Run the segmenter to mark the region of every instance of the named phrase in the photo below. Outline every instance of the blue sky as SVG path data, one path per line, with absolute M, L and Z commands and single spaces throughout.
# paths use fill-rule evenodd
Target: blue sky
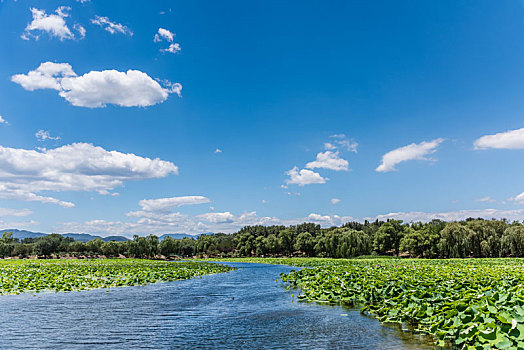
M 353 220 L 395 217 L 405 220 L 456 219 L 472 216 L 524 219 L 523 153 L 524 149 L 524 5 L 521 1 L 356 2 L 267 1 L 263 2 L 159 1 L 121 3 L 101 1 L 2 1 L 0 11 L 0 135 L 0 228 L 21 228 L 46 232 L 86 232 L 104 235 L 121 234 L 232 232 L 247 224 L 290 224 L 309 221 L 328 226 Z

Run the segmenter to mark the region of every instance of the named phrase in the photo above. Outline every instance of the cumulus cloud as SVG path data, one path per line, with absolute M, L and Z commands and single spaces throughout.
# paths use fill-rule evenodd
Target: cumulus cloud
M 436 219 L 444 221 L 452 221 L 463 220 L 469 218 L 500 219 L 505 218 L 509 220 L 524 220 L 524 210 L 510 210 L 488 209 L 478 209 L 476 210 L 464 210 L 445 212 L 401 212 L 391 213 L 365 218 L 370 221 L 373 221 L 377 219 L 384 221 L 388 219 L 393 219 L 402 220 L 406 222 L 415 222 L 419 221 L 426 222 Z
M 383 155 L 381 164 L 376 169 L 377 172 L 387 172 L 396 170 L 394 166 L 400 163 L 411 160 L 432 160 L 426 157 L 426 156 L 435 152 L 437 147 L 445 140 L 441 137 L 431 141 L 425 141 L 418 144 L 414 143 L 406 146 L 395 149 Z
M 4 124 L 8 125 L 9 124 L 0 114 L 0 124 Z
M 313 169 L 317 168 L 321 168 L 333 170 L 338 171 L 342 170 L 347 171 L 348 169 L 348 161 L 340 157 L 338 151 L 334 152 L 330 151 L 326 151 L 318 153 L 315 161 L 306 164 L 306 168 Z
M 182 50 L 181 49 L 180 44 L 174 42 L 175 33 L 163 28 L 159 28 L 157 33 L 155 34 L 154 38 L 154 42 L 159 42 L 166 41 L 170 43 L 168 47 L 164 49 L 160 49 L 161 52 L 177 53 Z
M 210 213 L 207 213 L 198 215 L 195 217 L 202 219 L 211 223 L 232 223 L 235 218 L 235 216 L 229 212 L 214 212 Z
M 37 140 L 42 142 L 48 139 L 51 140 L 58 140 L 61 138 L 58 136 L 54 137 L 50 135 L 51 134 L 47 131 L 43 130 L 39 130 L 39 131 L 35 133 L 35 138 L 36 136 Z
M 295 166 L 290 170 L 284 173 L 290 177 L 286 182 L 287 185 L 296 184 L 302 186 L 310 184 L 322 184 L 326 182 L 327 178 L 323 178 L 320 174 L 310 170 L 304 169 L 298 170 L 298 167 Z
M 214 153 L 217 154 L 218 153 L 222 153 L 222 150 L 218 148 L 216 149 L 215 149 Z
M 179 43 L 172 43 L 165 49 L 161 49 L 162 52 L 177 53 L 182 50 L 180 46 Z
M 41 192 L 80 191 L 109 191 L 127 181 L 167 177 L 171 174 L 178 174 L 178 167 L 169 161 L 138 156 L 134 154 L 111 151 L 86 143 L 75 143 L 53 149 L 31 150 L 12 148 L 0 146 L 0 198 L 58 204 L 64 207 L 73 207 L 73 203 L 62 201 L 52 197 L 37 194 Z
M 339 226 L 347 222 L 356 220 L 353 217 L 349 216 L 327 215 L 322 215 L 314 213 L 310 213 L 302 222 L 310 222 L 320 224 L 322 227 Z
M 173 42 L 175 35 L 175 33 L 163 28 L 159 28 L 157 33 L 155 34 L 154 38 L 154 42 L 160 42 L 164 40 L 168 41 L 169 42 Z
M 79 77 L 68 63 L 43 62 L 37 69 L 24 74 L 12 75 L 11 80 L 20 85 L 25 89 L 31 91 L 39 89 L 53 89 L 59 91 L 59 95 L 75 106 L 93 108 L 104 107 L 108 104 L 112 104 L 125 107 L 142 107 L 149 106 L 164 102 L 172 92 L 180 96 L 182 87 L 179 83 L 172 83 L 164 81 L 164 87 L 145 73 L 137 70 L 130 70 L 123 72 L 113 70 L 91 71 Z
M 24 32 L 21 37 L 26 40 L 32 38 L 39 39 L 39 33 L 46 32 L 49 36 L 58 38 L 62 41 L 68 39 L 83 38 L 85 35 L 85 29 L 77 24 L 73 27 L 78 31 L 79 35 L 76 37 L 66 23 L 65 19 L 69 16 L 68 12 L 72 8 L 65 6 L 61 6 L 56 9 L 54 14 L 46 14 L 45 10 L 34 8 L 30 9 L 33 18 L 31 22 L 27 24 Z
M 333 205 L 338 204 L 341 200 L 337 198 L 332 198 L 330 201 Z
M 95 18 L 91 19 L 91 23 L 92 23 L 101 27 L 105 30 L 112 34 L 120 33 L 126 35 L 128 35 L 132 36 L 133 32 L 126 26 L 119 23 L 117 23 L 110 21 L 108 17 L 104 17 L 96 15 L 95 14 Z
M 477 139 L 474 143 L 474 148 L 478 150 L 491 148 L 496 149 L 524 149 L 524 128 L 512 130 L 491 135 L 485 135 Z
M 139 201 L 139 206 L 145 211 L 164 211 L 172 209 L 176 207 L 187 205 L 193 205 L 198 204 L 209 203 L 212 201 L 208 198 L 203 196 L 180 196 L 178 197 L 174 197 L 154 199 L 146 199 Z

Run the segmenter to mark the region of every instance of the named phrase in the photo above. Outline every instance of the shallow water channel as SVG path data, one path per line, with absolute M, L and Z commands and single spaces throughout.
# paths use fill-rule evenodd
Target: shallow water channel
M 81 292 L 28 294 L 16 296 L 0 296 L 0 349 L 127 349 L 369 349 L 434 349 L 426 338 L 402 332 L 395 327 L 384 327 L 377 320 L 361 315 L 358 310 L 349 310 L 341 307 L 297 302 L 284 287 L 281 281 L 275 282 L 281 272 L 289 272 L 292 268 L 286 266 L 240 263 L 230 263 L 239 269 L 228 273 L 187 280 L 144 286 L 94 290 Z

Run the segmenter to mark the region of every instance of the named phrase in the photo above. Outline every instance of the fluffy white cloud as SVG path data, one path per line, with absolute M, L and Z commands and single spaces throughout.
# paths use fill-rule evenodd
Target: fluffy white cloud
M 174 197 L 154 199 L 146 199 L 139 201 L 139 206 L 145 211 L 164 211 L 172 209 L 176 207 L 187 205 L 193 205 L 198 204 L 209 203 L 212 201 L 208 198 L 203 196 L 180 196 L 178 197 Z
M 487 149 L 491 148 L 498 149 L 524 149 L 524 128 L 512 130 L 491 135 L 485 135 L 476 140 L 474 144 L 475 149 Z
M 509 220 L 524 220 L 524 210 L 510 210 L 488 209 L 479 209 L 477 210 L 464 210 L 445 212 L 404 212 L 390 213 L 374 217 L 364 218 L 370 221 L 373 221 L 377 219 L 384 221 L 388 219 L 393 219 L 402 220 L 406 222 L 417 221 L 427 222 L 435 219 L 439 219 L 445 221 L 450 221 L 463 220 L 470 217 L 475 218 L 493 219 L 491 218 L 500 219 L 505 218 Z
M 290 170 L 285 173 L 290 178 L 286 180 L 286 184 L 290 185 L 291 184 L 296 184 L 300 186 L 311 184 L 322 184 L 326 182 L 327 178 L 323 178 L 320 174 L 310 170 L 304 169 L 298 170 L 298 167 L 295 166 Z
M 164 52 L 175 53 L 179 53 L 177 52 L 181 51 L 181 47 L 180 47 L 179 43 L 171 43 L 168 48 L 164 49 L 162 49 L 160 50 Z
M 425 141 L 418 144 L 413 143 L 409 145 L 395 149 L 383 155 L 381 164 L 376 169 L 377 172 L 387 172 L 396 170 L 394 166 L 400 163 L 411 160 L 431 160 L 425 157 L 435 152 L 437 147 L 445 140 L 441 138 L 430 141 Z
M 23 39 L 27 40 L 32 37 L 38 40 L 39 35 L 34 33 L 44 32 L 48 33 L 48 35 L 56 37 L 62 41 L 66 39 L 75 39 L 75 36 L 69 27 L 67 26 L 65 18 L 69 16 L 68 11 L 72 8 L 65 6 L 61 6 L 56 9 L 55 14 L 46 14 L 45 10 L 33 8 L 30 9 L 33 18 L 32 22 L 28 23 L 22 36 Z M 79 33 L 80 38 L 85 37 L 85 29 L 77 24 L 73 26 Z
M 37 69 L 25 74 L 12 75 L 11 80 L 20 85 L 25 89 L 31 91 L 38 89 L 53 89 L 59 91 L 59 95 L 75 106 L 94 108 L 99 107 L 104 107 L 109 104 L 127 107 L 137 106 L 142 107 L 149 106 L 164 102 L 170 94 L 174 93 L 180 96 L 182 87 L 179 83 L 164 82 L 165 88 L 145 73 L 137 70 L 130 70 L 123 72 L 114 70 L 92 71 L 78 77 L 70 65 L 65 63 L 44 62 Z
M 341 200 L 337 198 L 332 198 L 330 201 L 331 203 L 335 205 L 336 204 L 338 204 Z
M 6 121 L 8 120 L 5 120 L 0 114 L 0 124 L 8 124 L 6 125 L 10 124 Z
M 213 212 L 211 213 L 207 213 L 195 216 L 198 218 L 207 221 L 211 223 L 231 223 L 235 220 L 235 216 L 229 212 Z
M 154 38 L 154 42 L 160 42 L 163 40 L 165 40 L 169 42 L 173 42 L 175 35 L 175 33 L 163 28 L 159 28 L 157 33 L 155 34 Z
M 306 164 L 306 168 L 313 169 L 317 168 L 321 168 L 333 170 L 338 171 L 342 170 L 347 171 L 348 169 L 348 161 L 340 157 L 338 151 L 334 152 L 330 151 L 326 151 L 318 153 L 315 161 Z
M 310 213 L 305 219 L 298 221 L 303 222 L 310 222 L 320 224 L 322 227 L 339 226 L 347 222 L 356 220 L 353 217 L 349 216 L 327 215 L 322 215 L 314 213 Z
M 218 148 L 217 149 L 216 148 L 214 152 L 215 154 L 218 153 L 222 153 L 222 150 Z
M 58 136 L 54 137 L 50 135 L 51 134 L 47 131 L 43 130 L 39 130 L 39 131 L 35 133 L 35 138 L 36 136 L 37 140 L 42 142 L 48 139 L 51 140 L 58 140 L 61 138 Z
M 132 36 L 133 32 L 126 26 L 119 23 L 111 22 L 108 17 L 104 17 L 96 15 L 95 14 L 95 18 L 91 19 L 91 23 L 92 23 L 101 27 L 105 30 L 112 34 L 120 33 L 123 34 Z
M 178 173 L 178 167 L 171 162 L 138 156 L 134 154 L 111 151 L 86 143 L 75 143 L 53 149 L 33 150 L 18 149 L 0 146 L 0 198 L 24 200 L 58 204 L 65 207 L 73 207 L 73 203 L 61 201 L 55 198 L 36 194 L 45 191 L 106 191 L 122 185 L 126 181 L 159 178 Z
M 170 43 L 168 47 L 164 49 L 160 49 L 161 52 L 177 53 L 182 50 L 179 43 L 174 43 L 173 40 L 174 42 L 175 33 L 163 28 L 159 28 L 157 33 L 155 34 L 154 38 L 154 42 L 159 42 L 166 41 Z
M 75 77 L 76 75 L 69 63 L 62 63 L 44 62 L 35 70 L 31 71 L 27 74 L 16 74 L 11 77 L 12 81 L 22 86 L 26 90 L 33 91 L 39 89 L 53 89 L 59 91 L 61 90 L 61 80 L 66 77 Z

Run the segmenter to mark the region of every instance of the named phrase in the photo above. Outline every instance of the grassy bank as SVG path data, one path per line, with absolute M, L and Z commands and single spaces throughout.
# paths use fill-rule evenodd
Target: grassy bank
M 100 288 L 106 288 L 128 286 L 144 285 L 153 283 L 187 279 L 203 275 L 230 271 L 232 268 L 223 265 L 200 262 L 173 262 L 131 259 L 95 259 L 91 260 L 0 260 L 0 294 L 18 294 L 26 292 L 57 291 L 76 291 Z

